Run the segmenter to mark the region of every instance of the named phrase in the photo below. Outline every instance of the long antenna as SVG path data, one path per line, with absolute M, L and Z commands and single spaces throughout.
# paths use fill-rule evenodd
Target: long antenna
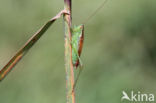
M 85 24 L 98 12 L 99 11 L 101 11 L 99 10 L 103 8 L 102 7 L 106 4 L 108 0 L 104 0 L 104 1 L 92 14 L 82 23 Z

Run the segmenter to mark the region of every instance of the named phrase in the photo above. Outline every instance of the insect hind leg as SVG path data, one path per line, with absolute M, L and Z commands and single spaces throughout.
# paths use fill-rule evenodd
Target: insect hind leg
M 78 55 L 79 63 L 79 67 L 78 65 L 79 69 L 79 70 L 76 78 L 73 86 L 72 92 L 75 90 L 77 83 L 79 79 L 80 75 L 81 74 L 83 69 L 83 65 L 81 60 L 79 56 Z M 77 68 L 77 67 L 76 66 L 76 68 Z
M 79 65 L 79 66 L 81 70 L 83 68 L 83 64 L 81 59 L 79 55 L 77 54 L 78 55 Z

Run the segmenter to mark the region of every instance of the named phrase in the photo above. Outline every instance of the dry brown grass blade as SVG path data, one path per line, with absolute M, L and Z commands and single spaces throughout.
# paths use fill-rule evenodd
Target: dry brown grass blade
M 65 10 L 63 10 L 60 12 L 54 17 L 50 20 L 35 33 L 25 44 L 11 59 L 0 71 L 0 81 L 4 79 L 4 78 L 12 69 L 22 58 L 28 51 L 40 38 L 48 29 L 54 22 L 55 21 L 59 18 L 60 18 L 62 14 L 70 14 Z

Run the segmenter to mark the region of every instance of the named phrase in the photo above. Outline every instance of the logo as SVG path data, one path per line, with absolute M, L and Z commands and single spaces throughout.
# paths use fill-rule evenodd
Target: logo
M 139 92 L 141 91 L 136 92 L 132 91 L 131 92 L 129 96 L 125 91 L 122 91 L 122 95 L 123 95 L 121 99 L 121 101 L 128 100 L 126 101 L 140 102 L 153 102 L 154 100 L 154 94 L 149 94 Z

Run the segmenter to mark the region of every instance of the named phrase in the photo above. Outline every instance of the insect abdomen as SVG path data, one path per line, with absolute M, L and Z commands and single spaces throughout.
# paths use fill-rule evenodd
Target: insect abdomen
M 84 35 L 84 25 L 80 25 L 80 26 L 74 28 L 73 30 L 74 32 L 73 31 L 72 42 L 72 56 L 73 66 L 75 66 L 77 68 L 79 65 L 79 58 L 81 54 L 83 45 Z

